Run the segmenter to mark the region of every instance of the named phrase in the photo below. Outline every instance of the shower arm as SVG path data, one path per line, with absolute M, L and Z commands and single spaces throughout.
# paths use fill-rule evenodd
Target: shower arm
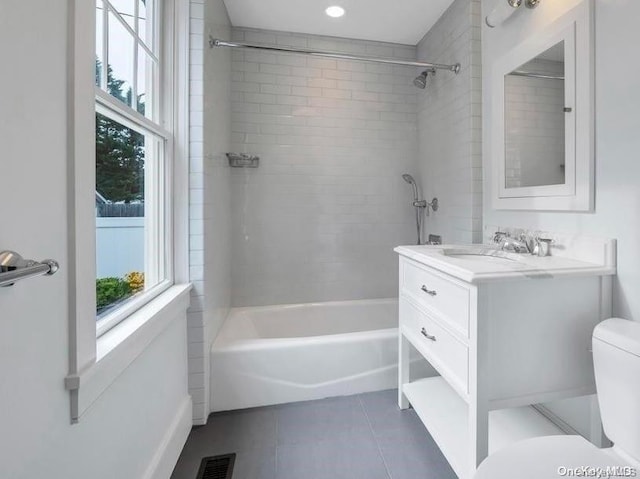
M 221 47 L 254 49 L 259 50 L 291 53 L 338 59 L 379 63 L 399 65 L 452 71 L 456 74 L 459 73 L 461 67 L 459 63 L 451 65 L 414 61 L 368 56 L 359 56 L 338 52 L 314 50 L 310 49 L 271 45 L 255 43 L 235 42 L 221 40 L 210 36 L 209 41 L 210 48 Z

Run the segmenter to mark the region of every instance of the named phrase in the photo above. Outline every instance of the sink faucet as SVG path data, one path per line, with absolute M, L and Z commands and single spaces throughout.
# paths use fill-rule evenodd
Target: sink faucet
M 554 241 L 553 239 L 543 238 L 536 235 L 521 233 L 517 239 L 510 236 L 510 233 L 497 231 L 492 238 L 492 242 L 497 245 L 499 249 L 506 251 L 510 251 L 521 254 L 529 254 L 543 257 L 550 255 L 550 246 Z
M 493 239 L 498 245 L 501 250 L 510 251 L 517 253 L 525 254 L 527 253 L 531 254 L 532 252 L 529 246 L 528 237 L 524 234 L 520 235 L 519 239 L 514 238 L 510 237 L 508 233 L 500 232 L 496 232 Z
M 532 253 L 528 245 L 526 238 L 522 237 L 520 240 L 514 238 L 508 237 L 504 237 L 500 244 L 500 247 L 502 250 L 511 251 L 524 254 L 527 253 Z

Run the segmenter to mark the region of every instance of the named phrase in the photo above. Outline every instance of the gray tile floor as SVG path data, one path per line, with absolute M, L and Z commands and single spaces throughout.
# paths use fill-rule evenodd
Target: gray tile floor
M 400 411 L 397 406 L 397 391 L 390 390 L 358 395 L 221 413 L 210 415 L 207 426 L 193 428 L 171 479 L 195 479 L 202 457 L 235 452 L 237 454 L 233 479 L 456 479 L 455 475 L 433 440 L 413 410 Z

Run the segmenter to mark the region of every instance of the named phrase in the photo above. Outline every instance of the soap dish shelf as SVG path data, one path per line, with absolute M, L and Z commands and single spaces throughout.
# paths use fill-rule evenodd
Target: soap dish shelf
M 230 167 L 237 168 L 258 168 L 260 159 L 259 156 L 242 153 L 227 153 L 226 155 L 228 159 Z

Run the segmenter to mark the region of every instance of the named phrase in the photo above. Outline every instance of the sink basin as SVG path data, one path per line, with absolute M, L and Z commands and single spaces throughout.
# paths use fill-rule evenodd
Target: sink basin
M 488 262 L 520 261 L 520 258 L 517 254 L 491 248 L 481 247 L 475 248 L 444 248 L 442 251 L 445 256 L 453 257 L 468 260 Z

